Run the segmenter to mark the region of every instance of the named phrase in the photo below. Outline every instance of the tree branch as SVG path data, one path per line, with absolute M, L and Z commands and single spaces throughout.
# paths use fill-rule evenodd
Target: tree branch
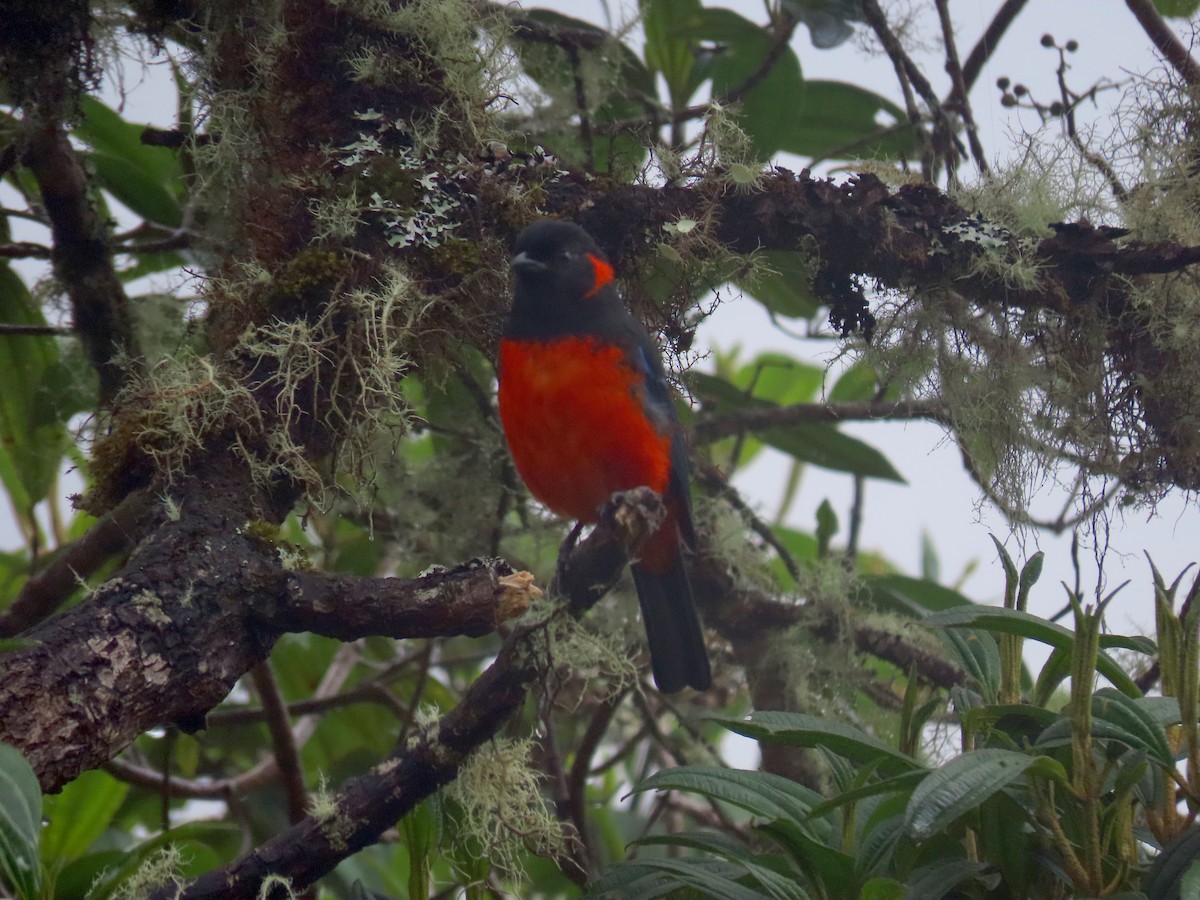
M 1192 56 L 1160 14 L 1151 0 L 1126 0 L 1126 4 L 1156 48 L 1189 85 L 1200 85 L 1200 63 Z
M 955 86 L 950 100 L 965 99 L 965 95 L 959 97 L 958 90 L 969 92 L 977 80 L 988 60 L 999 45 L 1004 33 L 1024 7 L 1029 0 L 1005 0 L 989 24 L 983 35 L 976 44 L 963 65 L 962 72 L 962 87 Z
M 250 673 L 264 711 L 273 746 L 273 757 L 282 779 L 287 803 L 288 821 L 294 824 L 303 818 L 309 802 L 297 742 L 290 723 L 287 708 L 269 661 L 265 660 L 252 669 Z
M 477 637 L 494 632 L 499 624 L 523 613 L 537 591 L 529 574 L 496 571 L 496 560 L 475 560 L 452 569 L 436 569 L 415 579 L 367 578 L 295 570 L 287 575 L 286 589 L 271 603 L 258 604 L 257 615 L 261 624 L 282 632 L 308 632 L 342 640 L 352 640 L 377 634 L 397 638 L 443 637 L 461 635 Z
M 0 638 L 16 635 L 49 616 L 90 576 L 113 556 L 130 546 L 142 518 L 150 508 L 152 501 L 150 491 L 142 490 L 130 495 L 116 507 L 105 514 L 78 540 L 52 555 L 43 568 L 31 575 L 9 608 L 0 614 Z

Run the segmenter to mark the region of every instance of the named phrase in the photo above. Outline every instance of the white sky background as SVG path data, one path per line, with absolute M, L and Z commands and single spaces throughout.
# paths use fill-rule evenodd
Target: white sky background
M 1066 598 L 1058 581 L 1074 582 L 1067 538 L 1034 532 L 1012 537 L 1002 516 L 980 502 L 980 490 L 965 475 L 957 447 L 934 424 L 857 424 L 844 428 L 882 450 L 909 482 L 905 485 L 868 481 L 860 547 L 880 552 L 907 574 L 919 575 L 922 532 L 928 532 L 940 558 L 943 583 L 953 583 L 973 560 L 980 564 L 964 591 L 979 602 L 998 602 L 1004 580 L 988 534 L 995 533 L 1018 561 L 1039 547 L 1047 552 L 1044 574 L 1032 597 L 1032 610 L 1046 616 L 1059 609 Z M 1030 0 L 980 77 L 971 96 L 983 143 L 993 161 L 1014 153 L 1013 135 L 1040 125 L 1035 113 L 1001 108 L 995 82 L 1002 74 L 1030 86 L 1039 99 L 1054 99 L 1056 54 L 1039 46 L 1040 36 L 1048 31 L 1061 42 L 1074 38 L 1080 47 L 1071 57 L 1070 86 L 1082 92 L 1099 78 L 1121 79 L 1131 72 L 1149 73 L 1159 67 L 1141 30 L 1122 0 Z M 1112 523 L 1105 566 L 1106 590 L 1128 578 L 1133 580 L 1111 609 L 1109 622 L 1115 631 L 1147 631 L 1153 623 L 1152 592 L 1142 550 L 1147 549 L 1168 580 L 1199 555 L 1197 508 L 1179 496 L 1161 503 L 1154 517 L 1143 511 L 1129 512 Z M 815 50 L 802 26 L 793 41 L 806 77 L 850 81 L 902 103 L 890 61 L 866 51 L 860 37 L 833 51 Z M 701 330 L 698 345 L 742 343 L 745 358 L 765 348 L 821 360 L 832 355 L 828 342 L 803 347 L 773 328 L 758 303 L 726 303 Z M 134 69 L 127 80 L 123 113 L 128 120 L 168 126 L 173 122 L 175 97 L 165 65 L 142 73 Z M 851 478 L 809 466 L 790 524 L 811 531 L 819 502 L 829 497 L 845 529 L 852 495 Z M 940 40 L 931 0 L 884 4 L 894 16 L 906 8 L 918 10 L 915 33 L 926 49 L 912 51 L 943 97 L 949 81 L 941 67 Z M 768 450 L 765 457 L 737 480 L 738 486 L 768 519 L 773 517 L 787 471 L 787 460 Z M 1000 0 L 951 0 L 951 10 L 959 29 L 959 54 L 964 60 L 996 9 Z M 605 11 L 599 0 L 546 0 L 526 6 L 544 6 L 586 20 L 604 23 Z M 1102 132 L 1108 126 L 1120 92 L 1101 95 L 1102 109 L 1081 108 L 1082 121 L 1093 119 Z M 731 0 L 723 4 L 756 21 L 766 21 L 760 0 Z M 1089 549 L 1081 552 L 1085 594 L 1096 587 L 1096 568 Z M 16 547 L 20 540 L 7 517 L 0 517 L 0 547 Z M 631 4 L 609 9 L 620 22 L 631 18 Z M 1192 41 L 1189 23 L 1172 22 L 1187 44 Z M 111 84 L 105 101 L 115 106 L 122 102 Z M 63 495 L 78 490 L 78 485 L 64 484 Z

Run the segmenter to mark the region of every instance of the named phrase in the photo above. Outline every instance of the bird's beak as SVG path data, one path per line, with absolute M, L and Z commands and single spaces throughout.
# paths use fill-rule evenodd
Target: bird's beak
M 547 268 L 546 264 L 531 257 L 526 252 L 522 252 L 512 259 L 511 268 L 515 274 L 544 272 Z

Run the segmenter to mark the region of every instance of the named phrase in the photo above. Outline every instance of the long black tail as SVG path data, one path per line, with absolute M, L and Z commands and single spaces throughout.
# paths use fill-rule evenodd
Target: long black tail
M 653 675 L 658 688 L 665 693 L 677 692 L 687 686 L 702 691 L 711 686 L 711 671 L 702 632 L 693 603 L 691 590 L 681 555 L 676 553 L 672 567 L 664 573 L 649 571 L 644 565 L 634 564 L 631 569 L 638 595 L 645 629 L 650 650 Z

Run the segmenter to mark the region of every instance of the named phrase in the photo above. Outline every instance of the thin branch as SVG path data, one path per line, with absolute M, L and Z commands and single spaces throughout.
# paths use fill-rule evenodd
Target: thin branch
M 790 16 L 785 16 L 773 37 L 771 43 L 759 64 L 744 80 L 723 94 L 704 103 L 696 104 L 673 110 L 666 123 L 675 126 L 700 119 L 707 115 L 714 105 L 729 106 L 739 102 L 768 76 L 789 46 L 791 38 L 799 21 Z M 657 117 L 633 117 L 598 125 L 596 129 L 602 133 L 620 133 L 643 128 L 649 125 L 657 126 L 661 124 Z
M 906 52 L 887 22 L 886 16 L 876 0 L 862 0 L 864 19 L 875 33 L 894 68 L 905 99 L 905 103 L 910 122 L 914 129 L 918 130 L 922 117 L 912 92 L 914 88 L 929 108 L 936 124 L 941 118 L 940 103 L 927 79 Z M 931 180 L 930 164 L 926 160 L 923 164 L 925 180 Z M 948 158 L 952 170 L 953 157 Z
M 251 769 L 234 778 L 209 780 L 205 779 L 188 779 L 172 776 L 169 782 L 172 797 L 186 799 L 227 800 L 232 797 L 240 796 L 271 783 L 278 778 L 279 772 L 276 760 L 272 757 L 264 760 Z M 103 764 L 102 768 L 119 780 L 151 792 L 163 792 L 167 780 L 162 772 L 119 758 L 115 758 Z
M 845 556 L 848 567 L 852 568 L 858 554 L 862 527 L 865 496 L 865 478 L 857 473 L 854 477 L 853 500 L 851 506 L 849 518 Z
M 49 616 L 70 597 L 82 581 L 92 575 L 107 561 L 130 546 L 139 526 L 152 504 L 152 494 L 144 490 L 132 494 L 103 516 L 77 541 L 53 554 L 43 568 L 28 579 L 9 608 L 0 615 L 0 637 L 12 636 L 22 632 Z
M 44 245 L 32 242 L 13 242 L 15 243 L 0 244 L 0 258 L 17 259 L 21 258 L 50 259 L 52 249 Z
M 953 24 L 950 16 L 948 0 L 936 0 L 946 57 L 946 66 L 953 86 L 951 96 L 957 99 L 954 108 L 962 119 L 965 127 L 972 156 L 980 172 L 986 176 L 990 171 L 985 152 L 979 137 L 963 75 L 954 34 Z
M 1006 0 L 995 15 L 982 36 L 972 50 L 962 68 L 962 86 L 955 85 L 953 94 L 948 102 L 963 100 L 974 85 L 986 64 L 998 46 L 1005 32 L 1029 0 Z
M 287 803 L 288 821 L 293 824 L 303 819 L 308 803 L 308 796 L 296 740 L 288 716 L 287 708 L 268 659 L 252 668 L 250 674 L 260 699 L 273 745 L 273 756 L 282 778 Z
M 807 403 L 778 407 L 755 407 L 729 412 L 718 412 L 701 416 L 692 426 L 692 440 L 698 444 L 706 444 L 741 433 L 806 424 L 821 423 L 831 424 L 859 420 L 882 420 L 895 421 L 921 419 L 943 422 L 948 418 L 945 404 L 938 400 L 914 400 L 910 401 L 871 401 L 836 403 Z
M 289 716 L 303 716 L 319 714 L 357 704 L 370 703 L 385 707 L 395 713 L 403 712 L 396 707 L 395 699 L 383 684 L 373 680 L 359 685 L 352 689 L 332 696 L 295 701 L 287 704 L 286 711 Z M 265 720 L 267 713 L 262 707 L 245 707 L 229 709 L 217 709 L 207 717 L 207 728 L 240 726 Z
M 592 844 L 588 839 L 587 800 L 587 780 L 595 754 L 617 709 L 628 692 L 622 691 L 608 695 L 597 707 L 576 747 L 573 762 L 566 779 L 567 812 L 583 843 L 589 870 L 593 875 L 599 862 Z
M 1126 0 L 1126 4 L 1156 48 L 1189 85 L 1200 85 L 1200 63 L 1192 56 L 1160 14 L 1151 0 Z
M 772 548 L 795 582 L 799 582 L 801 578 L 799 566 L 790 552 L 776 536 L 773 529 L 756 514 L 716 466 L 703 459 L 698 459 L 695 474 L 697 481 L 726 502 L 740 515 L 747 526 Z

